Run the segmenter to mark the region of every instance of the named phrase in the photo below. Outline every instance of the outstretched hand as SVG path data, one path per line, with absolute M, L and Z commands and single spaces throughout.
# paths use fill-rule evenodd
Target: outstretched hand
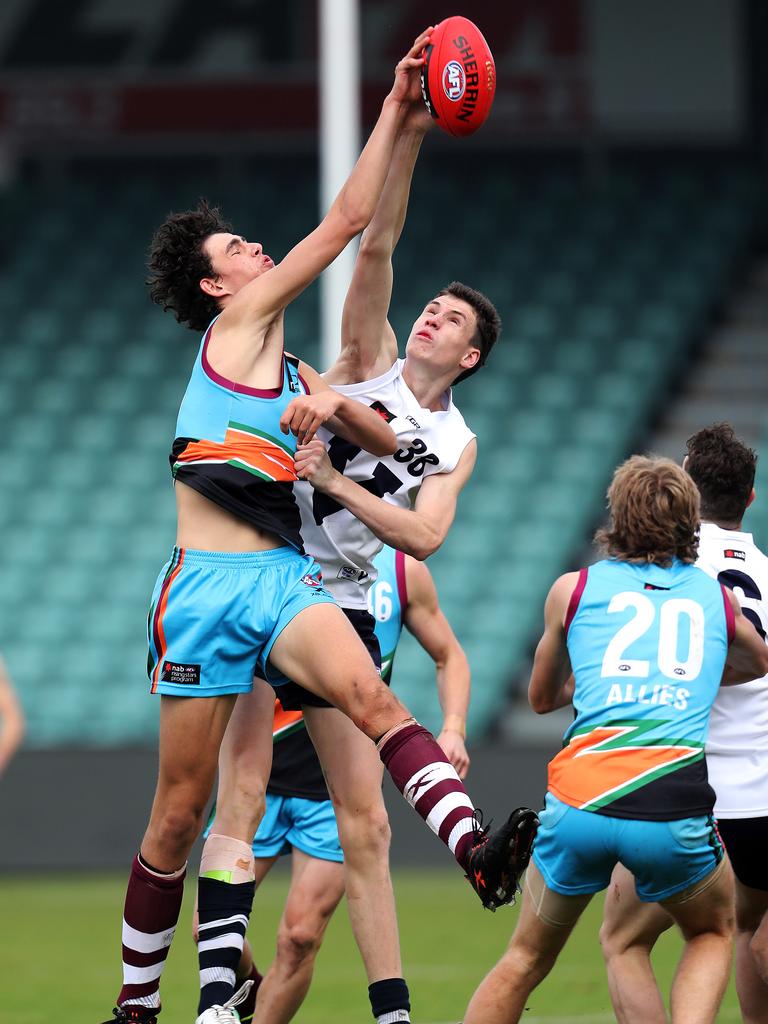
M 423 110 L 424 104 L 421 88 L 421 72 L 426 60 L 425 49 L 429 43 L 434 26 L 429 26 L 415 40 L 409 51 L 397 64 L 395 70 L 395 80 L 390 94 L 393 99 L 407 107 L 419 105 Z

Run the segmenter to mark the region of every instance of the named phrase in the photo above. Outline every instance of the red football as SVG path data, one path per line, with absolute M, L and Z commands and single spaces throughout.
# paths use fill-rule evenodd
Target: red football
M 422 70 L 422 89 L 426 105 L 439 127 L 454 136 L 465 136 L 473 133 L 484 123 L 490 111 L 495 93 L 496 77 L 494 60 L 485 38 L 475 24 L 462 16 L 452 16 L 442 21 L 432 32 L 430 45 L 426 49 L 426 63 Z

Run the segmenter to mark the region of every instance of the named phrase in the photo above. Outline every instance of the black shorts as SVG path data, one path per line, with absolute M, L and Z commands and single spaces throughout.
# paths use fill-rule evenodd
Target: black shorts
M 378 639 L 375 633 L 375 621 L 373 617 L 367 610 L 357 609 L 342 609 L 369 653 L 377 670 L 381 669 L 381 653 Z M 275 692 L 285 710 L 301 710 L 302 706 L 306 705 L 314 707 L 333 707 L 329 702 L 307 690 L 298 684 L 290 682 L 277 687 Z
M 768 892 L 768 871 L 766 867 L 766 851 L 768 851 L 768 817 L 730 819 L 718 819 L 717 827 L 737 878 L 744 886 Z

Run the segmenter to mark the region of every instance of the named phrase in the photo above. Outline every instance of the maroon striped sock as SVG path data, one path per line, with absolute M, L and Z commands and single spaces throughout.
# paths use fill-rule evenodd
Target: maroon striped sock
M 474 826 L 474 806 L 455 770 L 431 734 L 421 725 L 415 723 L 401 728 L 380 743 L 379 750 L 380 756 L 394 783 L 409 803 L 450 850 L 462 868 L 466 870 L 466 859 L 472 845 Z
M 148 869 L 138 856 L 134 859 L 125 899 L 122 937 L 123 985 L 117 1000 L 117 1006 L 128 1003 L 151 1007 L 160 1007 L 159 989 L 160 978 L 175 930 L 182 903 L 185 869 L 167 876 Z

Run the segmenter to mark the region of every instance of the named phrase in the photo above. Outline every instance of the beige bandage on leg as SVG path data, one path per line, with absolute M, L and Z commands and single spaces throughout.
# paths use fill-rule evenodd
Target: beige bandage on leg
M 536 916 L 547 925 L 558 928 L 571 928 L 575 924 L 583 910 L 592 898 L 592 894 L 569 896 L 558 893 L 548 887 L 535 862 L 531 861 L 526 871 L 525 890 Z
M 232 884 L 237 884 L 255 881 L 254 859 L 251 846 L 244 841 L 217 834 L 210 834 L 204 844 L 201 860 L 200 876 Z

